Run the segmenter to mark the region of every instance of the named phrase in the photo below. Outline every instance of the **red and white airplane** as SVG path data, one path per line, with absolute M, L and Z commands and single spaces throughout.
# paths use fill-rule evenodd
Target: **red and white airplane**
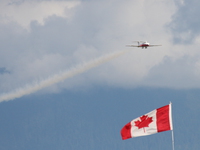
M 145 41 L 146 42 L 142 41 L 133 41 L 138 43 L 138 45 L 126 45 L 129 47 L 139 47 L 144 48 L 158 46 L 162 46 L 160 45 L 150 45 L 150 43 L 149 43 Z

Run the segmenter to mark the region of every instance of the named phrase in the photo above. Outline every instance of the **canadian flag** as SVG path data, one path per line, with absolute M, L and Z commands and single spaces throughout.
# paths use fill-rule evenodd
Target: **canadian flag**
M 161 132 L 169 130 L 173 130 L 171 112 L 171 102 L 170 104 L 154 110 L 144 115 L 133 120 L 124 126 L 121 131 L 121 135 L 123 140 L 125 140 L 131 138 L 140 136 L 144 136 Z

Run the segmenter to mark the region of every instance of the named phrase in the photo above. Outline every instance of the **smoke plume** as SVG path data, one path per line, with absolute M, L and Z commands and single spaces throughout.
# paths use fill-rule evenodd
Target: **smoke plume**
M 77 66 L 65 71 L 59 73 L 49 77 L 43 80 L 35 82 L 31 84 L 25 85 L 27 86 L 22 87 L 10 92 L 1 94 L 0 97 L 0 102 L 12 100 L 16 98 L 19 98 L 25 95 L 27 95 L 35 92 L 39 90 L 57 83 L 69 78 L 70 78 L 76 75 L 84 72 L 90 69 L 100 65 L 122 55 L 127 52 L 129 51 L 127 50 L 125 51 L 120 51 L 109 54 L 95 59 L 90 61 L 86 63 L 83 63 Z

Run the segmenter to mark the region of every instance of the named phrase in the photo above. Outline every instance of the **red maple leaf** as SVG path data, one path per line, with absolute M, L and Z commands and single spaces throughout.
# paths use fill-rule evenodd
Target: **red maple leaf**
M 145 131 L 144 127 L 149 127 L 149 125 L 152 121 L 153 123 L 152 117 L 148 117 L 147 115 L 144 115 L 139 118 L 141 119 L 134 122 L 136 124 L 134 125 L 138 127 L 138 129 L 143 128 L 144 129 L 144 133 Z M 140 122 L 140 120 L 141 120 L 141 121 Z

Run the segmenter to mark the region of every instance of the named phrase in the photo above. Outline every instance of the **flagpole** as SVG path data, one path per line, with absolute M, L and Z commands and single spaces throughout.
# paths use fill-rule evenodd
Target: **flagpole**
M 170 101 L 170 106 L 171 108 L 170 109 L 171 113 L 170 111 L 171 117 L 171 122 L 170 120 L 171 124 L 171 128 L 172 138 L 172 150 L 174 150 L 174 134 L 173 129 L 172 116 L 172 103 Z
M 173 130 L 171 130 L 172 132 L 172 150 L 174 150 L 174 135 Z

